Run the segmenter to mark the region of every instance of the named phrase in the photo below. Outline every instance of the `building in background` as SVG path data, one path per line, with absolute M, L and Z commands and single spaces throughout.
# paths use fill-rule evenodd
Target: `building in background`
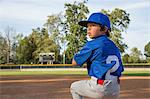
M 53 64 L 55 60 L 55 53 L 51 53 L 53 52 L 49 53 L 40 53 L 39 56 L 39 63 L 44 64 Z

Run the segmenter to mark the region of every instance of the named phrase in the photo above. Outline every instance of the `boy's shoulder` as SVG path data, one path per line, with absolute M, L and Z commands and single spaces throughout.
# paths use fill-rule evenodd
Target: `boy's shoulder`
M 86 45 L 87 46 L 93 49 L 95 49 L 101 47 L 101 49 L 104 45 L 105 47 L 105 42 L 108 42 L 109 40 L 107 37 L 103 36 L 101 37 L 99 37 L 90 41 L 87 42 Z

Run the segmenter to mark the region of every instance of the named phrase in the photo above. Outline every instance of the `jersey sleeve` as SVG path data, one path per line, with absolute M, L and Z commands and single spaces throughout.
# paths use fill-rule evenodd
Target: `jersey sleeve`
M 74 60 L 75 60 L 77 64 L 81 66 L 82 65 L 88 60 L 92 53 L 92 49 L 87 46 L 84 46 L 76 55 L 75 53 Z

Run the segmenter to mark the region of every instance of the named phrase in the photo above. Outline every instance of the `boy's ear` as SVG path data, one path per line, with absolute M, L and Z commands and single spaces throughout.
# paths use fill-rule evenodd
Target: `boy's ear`
M 108 28 L 106 26 L 101 30 L 106 33 L 108 30 Z
M 104 30 L 105 34 L 108 30 L 106 27 Z
M 108 27 L 104 26 L 101 26 L 100 32 L 101 31 L 106 33 L 108 31 Z

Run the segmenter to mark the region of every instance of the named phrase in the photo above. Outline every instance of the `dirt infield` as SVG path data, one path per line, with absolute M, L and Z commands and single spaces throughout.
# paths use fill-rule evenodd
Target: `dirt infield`
M 0 99 L 72 99 L 70 94 L 69 89 L 71 83 L 77 80 L 86 79 L 90 79 L 86 76 L 74 75 L 67 75 L 63 76 L 55 75 L 42 75 L 40 76 L 0 76 Z M 121 80 L 121 86 L 120 99 L 150 99 L 150 77 L 131 77 L 127 76 L 129 77 L 122 77 Z M 89 98 L 84 98 L 87 99 Z

